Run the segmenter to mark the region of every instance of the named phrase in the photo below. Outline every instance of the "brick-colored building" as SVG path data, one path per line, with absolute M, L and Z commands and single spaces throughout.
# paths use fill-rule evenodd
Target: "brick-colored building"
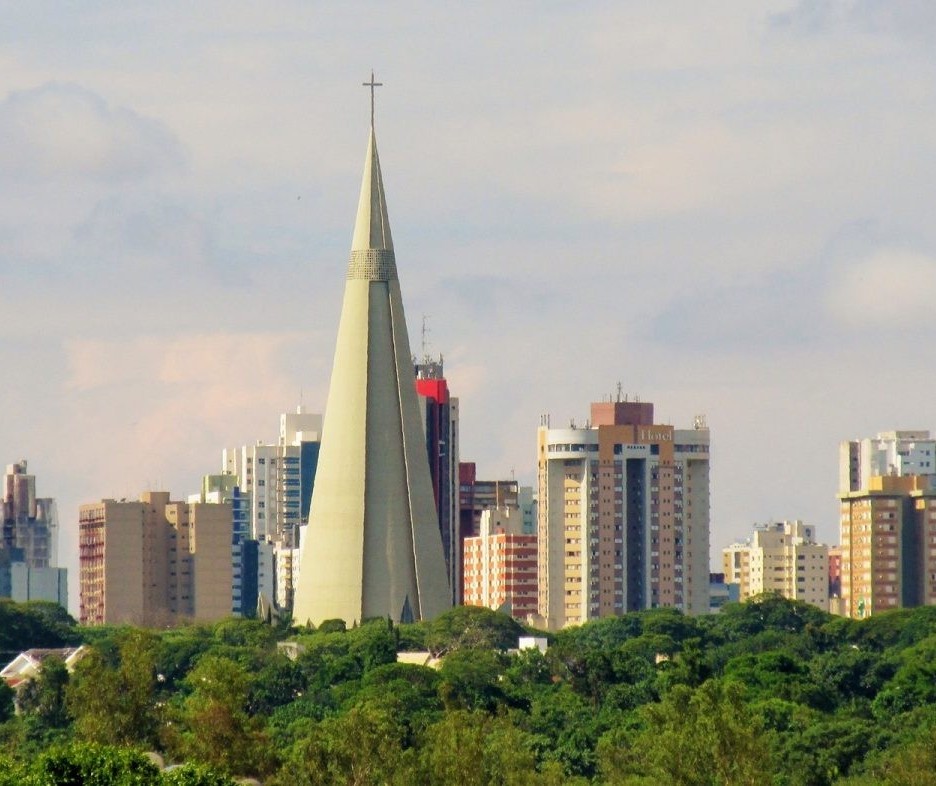
M 535 535 L 524 534 L 522 516 L 518 508 L 501 507 L 485 510 L 481 515 L 479 535 L 464 538 L 464 604 L 505 610 L 517 619 L 525 619 L 537 612 L 537 552 Z
M 485 511 L 502 508 L 509 508 L 518 510 L 521 516 L 520 523 L 523 535 L 536 535 L 535 506 L 532 487 L 522 485 L 515 479 L 489 480 L 478 479 L 475 462 L 459 462 L 459 490 L 458 497 L 459 511 L 457 536 L 459 557 L 464 558 L 463 544 L 466 538 L 479 536 L 481 532 L 481 518 Z M 464 602 L 464 583 L 462 579 L 463 565 L 459 570 L 457 593 L 458 602 Z
M 841 613 L 854 618 L 863 618 L 887 609 L 936 604 L 936 491 L 933 487 L 933 477 L 928 475 L 871 476 L 866 489 L 841 493 Z

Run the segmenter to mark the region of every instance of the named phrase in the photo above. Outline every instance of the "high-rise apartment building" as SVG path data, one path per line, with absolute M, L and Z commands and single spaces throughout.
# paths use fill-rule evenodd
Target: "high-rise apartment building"
M 519 508 L 521 501 L 521 488 L 519 482 L 513 479 L 507 480 L 482 480 L 477 478 L 477 471 L 475 462 L 459 462 L 459 534 L 461 538 L 480 535 L 481 516 L 485 510 L 508 507 Z
M 839 492 L 844 493 L 868 489 L 872 476 L 936 475 L 936 440 L 925 430 L 882 431 L 876 437 L 842 442 L 840 446 L 840 475 Z
M 236 475 L 228 474 L 204 475 L 200 493 L 189 497 L 189 503 L 199 502 L 216 504 L 225 503 L 231 506 L 232 522 L 231 533 L 232 601 L 231 613 L 237 616 L 252 617 L 256 612 L 258 596 L 258 542 L 251 538 L 250 495 L 241 492 Z
M 740 598 L 739 585 L 728 580 L 725 573 L 710 573 L 709 580 L 709 613 L 717 613 L 728 603 L 738 602 Z
M 312 492 L 320 453 L 323 416 L 317 413 L 307 413 L 301 405 L 293 412 L 282 413 L 280 417 L 279 444 L 283 446 L 299 446 L 299 516 L 300 524 L 307 524 L 310 509 Z M 289 510 L 291 516 L 295 509 L 295 496 L 293 487 L 286 486 L 281 497 L 281 504 L 284 510 Z M 293 537 L 293 546 L 298 545 Z
M 67 570 L 63 568 L 46 567 L 42 568 L 30 567 L 27 563 L 14 561 L 9 564 L 10 579 L 8 597 L 17 602 L 25 602 L 42 600 L 54 602 L 67 609 L 68 603 Z M 0 597 L 4 597 L 4 593 L 0 590 Z M 0 565 L 0 572 L 4 567 Z
M 318 624 L 324 619 L 338 618 L 351 622 L 377 616 L 399 621 L 430 620 L 451 606 L 452 602 L 413 373 L 413 365 L 374 129 L 372 122 L 348 267 L 323 431 L 323 439 L 306 536 L 302 539 L 300 569 L 293 616 L 297 622 Z
M 27 462 L 23 460 L 7 466 L 2 481 L 0 507 L 0 597 L 9 597 L 16 601 L 45 600 L 58 603 L 67 609 L 67 569 L 57 567 L 58 522 L 55 501 L 50 498 L 37 498 L 35 476 L 27 473 Z
M 10 550 L 19 549 L 23 563 L 35 568 L 55 566 L 56 560 L 58 525 L 54 500 L 36 497 L 36 480 L 34 475 L 28 474 L 26 460 L 7 465 L 2 482 L 2 539 L 0 547 Z
M 173 625 L 187 620 L 210 621 L 230 616 L 232 607 L 232 570 L 231 547 L 232 513 L 230 504 L 190 503 L 171 501 L 169 492 L 144 492 L 138 501 L 107 499 L 81 506 L 79 514 L 80 622 L 87 625 L 125 623 L 146 626 Z
M 723 568 L 726 582 L 739 585 L 739 596 L 742 601 L 765 592 L 776 592 L 790 599 L 800 600 L 827 610 L 829 597 L 829 547 L 815 542 L 815 528 L 797 520 L 755 525 L 752 537 L 746 542 L 734 544 L 723 550 Z
M 520 511 L 522 533 L 528 535 L 536 535 L 535 503 L 532 487 L 521 486 L 516 479 L 494 480 L 477 479 L 476 463 L 472 462 L 460 462 L 459 467 L 458 506 L 458 524 L 457 535 L 461 561 L 464 557 L 463 543 L 466 538 L 479 536 L 481 532 L 481 520 L 485 511 L 508 508 Z M 456 599 L 464 598 L 463 580 L 456 587 L 457 592 Z
M 839 606 L 839 602 L 841 598 L 841 579 L 842 551 L 840 545 L 829 546 L 829 584 L 830 612 L 835 613 L 841 613 Z
M 936 602 L 936 512 L 932 512 L 936 494 L 936 441 L 927 430 L 899 430 L 878 433 L 875 437 L 843 442 L 840 447 L 840 480 L 839 489 L 841 542 L 840 597 L 837 610 L 850 617 L 866 617 L 881 610 Z
M 751 596 L 751 550 L 749 542 L 736 542 L 724 548 L 722 554 L 722 560 L 723 574 L 725 583 L 738 587 L 739 601 L 741 598 L 741 587 L 747 588 L 745 598 Z
M 265 541 L 258 541 L 257 546 L 257 587 L 258 609 L 260 604 L 270 605 L 276 594 L 278 566 L 276 560 L 276 545 Z
M 274 444 L 261 442 L 223 451 L 222 460 L 223 473 L 234 477 L 249 506 L 249 539 L 273 544 L 277 567 L 274 594 L 267 597 L 280 608 L 291 609 L 297 571 L 300 528 L 307 520 L 318 461 L 322 428 L 322 415 L 305 412 L 301 406 L 294 412 L 280 415 L 280 430 L 278 442 Z
M 481 517 L 479 535 L 464 539 L 464 604 L 481 606 L 504 611 L 523 621 L 538 612 L 536 535 L 524 533 L 522 512 L 518 509 L 506 507 L 485 510 Z
M 840 493 L 841 559 L 841 613 L 859 619 L 892 608 L 936 604 L 936 495 L 932 475 L 890 475 L 882 477 L 871 476 L 865 489 Z
M 709 431 L 700 417 L 692 430 L 654 423 L 652 403 L 620 400 L 592 404 L 590 422 L 583 428 L 552 429 L 546 417 L 538 430 L 538 533 L 539 613 L 549 628 L 555 629 L 597 618 L 652 607 L 674 607 L 693 614 L 707 613 L 709 598 Z
M 259 441 L 255 444 L 224 450 L 222 456 L 222 472 L 236 477 L 241 491 L 251 499 L 250 518 L 252 539 L 274 542 L 283 540 L 291 545 L 296 542 L 296 530 L 306 519 L 317 465 L 322 423 L 322 415 L 303 412 L 301 406 L 296 413 L 286 413 L 280 416 L 280 439 L 274 444 Z
M 441 356 L 437 362 L 427 357 L 415 364 L 416 388 L 421 407 L 430 473 L 439 521 L 439 527 L 453 604 L 458 602 L 457 589 L 461 584 L 460 542 L 458 535 L 458 489 L 459 467 L 458 432 L 458 399 L 450 395 Z

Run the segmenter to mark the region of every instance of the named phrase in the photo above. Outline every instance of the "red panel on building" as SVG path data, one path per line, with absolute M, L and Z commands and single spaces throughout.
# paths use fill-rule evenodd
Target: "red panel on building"
M 449 394 L 446 379 L 416 379 L 416 389 L 418 394 L 424 397 L 432 399 L 440 404 L 447 404 L 449 401 Z

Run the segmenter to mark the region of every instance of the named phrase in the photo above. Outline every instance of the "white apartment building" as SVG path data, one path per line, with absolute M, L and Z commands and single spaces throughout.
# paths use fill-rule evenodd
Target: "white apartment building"
M 276 580 L 277 570 L 275 548 L 273 543 L 260 541 L 258 545 L 258 564 L 257 587 L 258 596 L 269 602 L 276 597 Z
M 288 535 L 292 526 L 298 526 L 300 517 L 299 496 L 299 447 L 291 445 L 267 444 L 260 443 L 223 451 L 223 471 L 236 476 L 242 489 L 250 496 L 250 539 L 274 541 Z
M 839 494 L 868 489 L 870 477 L 883 476 L 936 475 L 936 441 L 927 430 L 882 431 L 874 437 L 842 442 L 840 446 L 840 479 Z
M 237 476 L 241 492 L 250 495 L 250 537 L 255 540 L 284 541 L 293 546 L 295 531 L 309 511 L 302 507 L 303 495 L 301 465 L 303 443 L 318 443 L 320 439 L 322 415 L 302 412 L 301 408 L 295 413 L 283 413 L 280 418 L 280 436 L 277 443 L 271 444 L 259 441 L 255 444 L 224 450 L 222 457 L 222 472 Z
M 280 608 L 291 608 L 294 588 L 294 565 L 297 561 L 298 529 L 307 517 L 322 431 L 322 415 L 304 412 L 300 406 L 296 412 L 280 415 L 279 440 L 273 444 L 259 441 L 255 444 L 224 450 L 222 456 L 222 472 L 237 477 L 239 487 L 249 502 L 249 539 L 275 544 L 273 553 L 277 571 L 271 577 L 268 598 Z

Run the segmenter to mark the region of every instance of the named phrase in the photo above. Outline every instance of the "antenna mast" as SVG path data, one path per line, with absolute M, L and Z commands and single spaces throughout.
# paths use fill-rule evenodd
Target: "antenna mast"
M 429 338 L 430 330 L 428 322 L 430 315 L 423 314 L 422 318 L 421 339 L 421 344 L 423 359 L 425 363 L 430 363 L 429 350 Z

